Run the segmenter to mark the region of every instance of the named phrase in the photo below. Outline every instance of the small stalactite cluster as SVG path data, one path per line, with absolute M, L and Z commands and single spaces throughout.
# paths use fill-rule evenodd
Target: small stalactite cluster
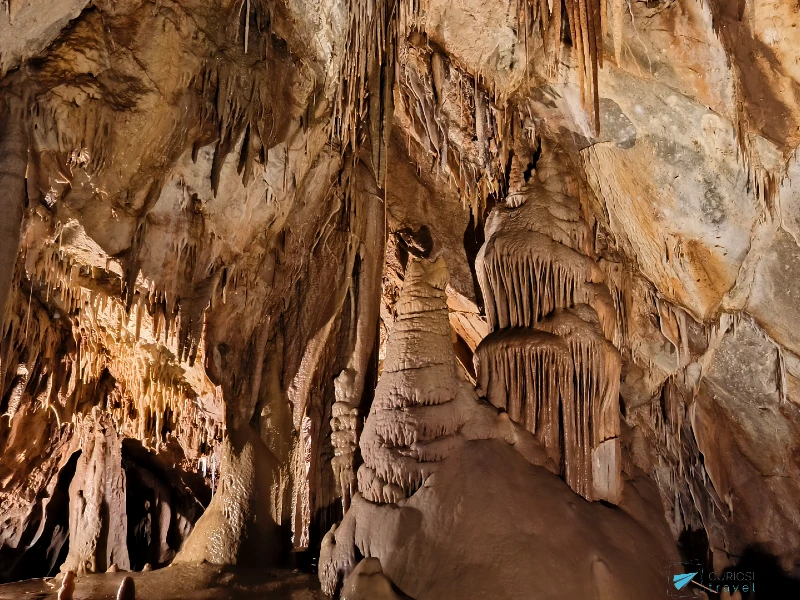
M 19 262 L 13 290 L 14 306 L 7 312 L 3 327 L 4 338 L 0 360 L 0 391 L 6 399 L 2 405 L 11 420 L 25 395 L 35 398 L 38 410 L 48 410 L 58 428 L 93 407 L 99 407 L 119 433 L 141 440 L 145 446 L 156 448 L 174 438 L 180 443 L 186 456 L 196 460 L 212 454 L 224 434 L 220 414 L 211 414 L 207 408 L 219 404 L 217 393 L 200 369 L 190 366 L 185 337 L 181 335 L 179 311 L 168 311 L 161 295 L 138 288 L 130 310 L 115 292 L 119 290 L 121 268 L 107 264 L 103 267 L 83 264 L 61 248 L 58 237 L 38 250 L 29 247 L 27 256 Z M 201 403 L 198 391 L 205 396 Z
M 393 94 L 395 75 L 395 58 L 401 13 L 406 14 L 397 0 L 348 0 L 348 21 L 343 50 L 344 62 L 341 69 L 340 82 L 333 100 L 330 131 L 332 139 L 340 141 L 342 153 L 349 147 L 357 154 L 363 140 L 365 123 L 368 128 L 372 149 L 373 164 L 379 186 L 383 186 L 386 174 L 386 146 L 393 116 Z
M 537 232 L 504 232 L 488 241 L 481 256 L 484 267 L 479 279 L 486 299 L 488 319 L 493 328 L 517 327 L 531 327 L 556 308 L 568 307 L 589 302 L 593 293 L 587 283 L 598 283 L 601 279 L 592 261 L 545 235 Z
M 200 135 L 193 144 L 193 157 L 196 158 L 199 148 L 209 143 L 215 143 L 211 174 L 211 186 L 214 193 L 218 192 L 222 167 L 227 157 L 242 140 L 238 168 L 245 186 L 253 179 L 253 161 L 266 162 L 269 151 L 284 134 L 287 123 L 279 120 L 274 107 L 274 90 L 271 86 L 270 71 L 277 71 L 272 76 L 281 77 L 280 62 L 291 60 L 276 53 L 269 35 L 271 18 L 259 1 L 246 9 L 252 23 L 245 35 L 255 38 L 257 48 L 250 48 L 249 53 L 233 60 L 223 55 L 212 56 L 191 82 L 200 100 Z
M 706 467 L 707 457 L 703 456 L 698 447 L 692 422 L 692 416 L 695 391 L 686 387 L 680 376 L 671 376 L 665 381 L 653 402 L 634 408 L 628 416 L 628 421 L 638 427 L 642 427 L 651 443 L 658 460 L 652 467 L 652 477 L 659 486 L 668 522 L 673 533 L 676 537 L 686 530 L 708 527 L 707 531 L 713 536 L 717 525 L 705 518 L 714 513 L 729 519 L 732 513 L 732 501 L 729 490 L 717 490 Z M 725 330 L 731 324 L 724 315 L 721 325 Z
M 435 470 L 458 442 L 458 432 L 466 419 L 458 398 L 457 366 L 450 339 L 450 328 L 445 290 L 448 279 L 447 269 L 442 258 L 433 261 L 423 258 L 412 258 L 407 269 L 404 287 L 397 305 L 397 317 L 387 344 L 388 349 L 382 374 L 360 443 L 364 463 L 358 471 L 358 489 L 365 498 L 374 502 L 393 503 L 413 494 Z
M 506 412 L 511 420 L 521 425 L 534 436 L 546 450 L 550 458 L 559 466 L 563 463 L 561 436 L 562 406 L 568 412 L 563 417 L 566 422 L 572 423 L 571 410 L 575 403 L 575 382 L 573 376 L 575 365 L 568 345 L 560 338 L 549 333 L 523 328 L 510 328 L 500 330 L 487 337 L 478 348 L 475 360 L 478 367 L 478 385 L 493 405 Z
M 760 128 L 755 124 L 763 117 L 754 114 L 753 99 L 748 102 L 746 89 L 748 85 L 747 79 L 737 55 L 737 46 L 742 46 L 736 32 L 737 28 L 726 26 L 724 15 L 726 3 L 718 0 L 708 0 L 706 4 L 710 15 L 713 30 L 723 47 L 728 59 L 733 90 L 734 113 L 733 122 L 734 134 L 737 145 L 737 158 L 746 174 L 747 188 L 758 204 L 761 211 L 760 220 L 767 222 L 780 221 L 780 187 L 789 167 L 790 157 L 784 156 L 787 160 L 783 164 L 770 167 L 763 165 L 753 135 Z M 761 110 L 759 104 L 755 102 L 756 110 Z
M 591 103 L 591 111 L 595 134 L 600 135 L 600 104 L 598 76 L 599 69 L 603 67 L 604 39 L 608 31 L 607 0 L 529 0 L 520 4 L 525 37 L 526 50 L 528 45 L 527 36 L 538 25 L 550 63 L 550 70 L 556 70 L 559 56 L 565 43 L 564 21 L 568 28 L 569 38 L 577 60 L 577 69 L 582 100 L 585 105 Z M 615 53 L 618 61 L 621 52 L 622 38 L 622 17 L 624 9 L 624 0 L 610 0 L 613 23 L 613 39 Z
M 64 323 L 54 318 L 35 301 L 30 293 L 25 298 L 18 292 L 11 307 L 19 309 L 9 311 L 2 328 L 3 339 L 0 349 L 0 413 L 11 422 L 23 403 L 26 396 L 35 399 L 37 410 L 53 410 L 58 421 L 60 414 L 56 404 L 60 395 L 70 395 L 75 389 L 79 379 L 76 372 L 79 368 L 74 355 L 60 358 L 57 353 L 63 344 L 71 345 L 73 339 Z
M 487 208 L 505 193 L 506 170 L 513 136 L 520 132 L 513 130 L 512 121 L 520 121 L 507 116 L 501 102 L 480 75 L 473 76 L 453 61 L 439 48 L 431 44 L 424 34 L 413 31 L 398 47 L 397 85 L 395 95 L 399 129 L 404 130 L 408 154 L 417 165 L 419 174 L 428 173 L 438 182 L 444 181 L 448 187 L 456 191 L 463 204 L 477 219 L 482 220 Z
M 496 207 L 486 221 L 486 240 L 477 257 L 476 268 L 492 333 L 479 344 L 475 356 L 479 387 L 490 401 L 536 437 L 553 460 L 561 466 L 561 474 L 573 490 L 590 500 L 618 501 L 621 490 L 621 465 L 619 439 L 619 390 L 621 358 L 612 341 L 619 335 L 616 320 L 618 309 L 604 282 L 603 271 L 591 256 L 591 237 L 582 218 L 580 203 L 567 193 L 571 186 L 558 181 L 569 177 L 563 168 L 557 168 L 552 155 L 541 158 L 527 177 L 515 176 L 509 199 L 503 206 Z
M 595 312 L 587 305 L 579 305 L 571 309 L 557 310 L 537 326 L 567 343 L 574 367 L 572 372 L 575 394 L 572 406 L 564 408 L 563 417 L 565 448 L 565 478 L 573 489 L 588 499 L 615 499 L 617 492 L 616 487 L 619 474 L 612 471 L 619 468 L 619 388 L 622 362 L 620 355 L 604 335 Z

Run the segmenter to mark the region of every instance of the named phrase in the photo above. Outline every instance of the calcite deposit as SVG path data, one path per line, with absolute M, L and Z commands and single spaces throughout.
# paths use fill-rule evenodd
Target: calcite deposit
M 0 1 L 0 585 L 0 595 L 113 596 L 126 576 L 139 594 L 190 597 L 209 583 L 221 595 L 266 590 L 291 597 L 392 598 L 663 598 L 675 573 L 702 572 L 684 591 L 696 597 L 719 577 L 747 575 L 762 599 L 800 595 L 800 158 L 800 8 L 795 0 L 346 0 L 4 0 Z

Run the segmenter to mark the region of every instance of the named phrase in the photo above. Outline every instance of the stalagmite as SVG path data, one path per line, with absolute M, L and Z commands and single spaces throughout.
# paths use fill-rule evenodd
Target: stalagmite
M 358 487 L 363 496 L 374 502 L 395 502 L 414 493 L 458 443 L 455 435 L 465 420 L 462 404 L 457 397 L 457 367 L 449 337 L 450 328 L 445 290 L 448 279 L 447 269 L 442 257 L 434 261 L 413 257 L 408 265 L 403 290 L 396 307 L 397 313 L 394 327 L 387 342 L 388 348 L 383 371 L 360 443 L 364 463 L 358 473 Z
M 30 371 L 26 364 L 20 363 L 17 368 L 16 376 L 12 382 L 12 388 L 9 397 L 7 411 L 1 416 L 7 416 L 12 420 L 21 403 L 23 394 L 28 383 Z
M 343 511 L 348 509 L 351 497 L 355 490 L 354 456 L 357 446 L 357 436 L 358 408 L 346 401 L 346 390 L 353 385 L 346 380 L 352 380 L 352 372 L 344 369 L 334 382 L 337 401 L 332 405 L 331 432 L 331 441 L 334 448 L 334 456 L 331 462 L 332 467 L 342 494 Z
M 278 469 L 275 458 L 253 431 L 244 428 L 239 431 L 231 431 L 222 447 L 221 477 L 219 487 L 175 559 L 174 563 L 208 562 L 214 564 L 234 564 L 262 566 L 273 564 L 280 550 L 279 533 L 270 499 L 277 483 Z
M 487 219 L 486 228 L 487 236 L 498 232 L 523 231 L 540 233 L 580 253 L 588 253 L 590 237 L 588 228 L 582 218 L 581 208 L 578 199 L 556 190 L 548 189 L 547 184 L 533 179 L 528 183 L 520 183 L 509 191 L 509 195 L 506 200 L 506 207 L 497 208 Z
M 445 292 L 449 277 L 443 257 L 432 260 L 411 254 L 405 274 L 403 290 L 396 304 L 397 316 L 387 342 L 387 352 L 382 373 L 360 443 L 364 463 L 358 471 L 358 490 L 341 524 L 333 526 L 322 540 L 319 575 L 323 591 L 332 596 L 344 579 L 356 568 L 357 556 L 355 520 L 363 517 L 365 506 L 375 506 L 395 511 L 399 505 L 413 500 L 428 487 L 425 482 L 451 460 L 456 460 L 470 442 L 492 440 L 513 448 L 526 465 L 537 465 L 552 473 L 557 471 L 558 460 L 549 456 L 541 443 L 522 427 L 509 420 L 506 414 L 479 400 L 474 388 L 462 375 L 452 343 Z M 542 338 L 550 338 L 560 349 L 565 362 L 571 360 L 565 343 L 546 333 L 533 332 Z
M 127 544 L 127 530 L 125 485 L 126 478 L 121 459 L 121 442 L 108 417 L 104 417 L 85 419 L 81 442 L 82 451 L 74 478 L 69 489 L 70 504 L 69 525 L 71 535 L 67 559 L 62 567 L 63 572 L 73 570 L 80 574 L 103 572 L 115 564 L 127 570 L 130 566 Z
M 135 583 L 132 577 L 126 576 L 121 582 L 116 596 L 116 600 L 136 600 Z
M 393 587 L 391 580 L 382 572 L 380 561 L 376 558 L 365 558 L 358 565 L 345 582 L 339 600 L 401 600 L 408 596 L 398 594 Z
M 590 232 L 582 217 L 582 210 L 578 199 L 565 193 L 569 187 L 550 183 L 553 178 L 563 181 L 565 177 L 559 161 L 550 156 L 556 152 L 548 148 L 548 153 L 539 160 L 543 169 L 542 177 L 532 176 L 528 182 L 518 178 L 505 205 L 496 207 L 487 219 L 485 230 L 486 241 L 479 251 L 476 260 L 476 274 L 485 300 L 487 317 L 492 328 L 531 327 L 556 308 L 588 303 L 595 306 L 604 323 L 604 331 L 613 328 L 613 313 L 605 305 L 611 305 L 605 286 L 595 286 L 603 281 L 602 272 L 588 255 L 592 249 Z
M 61 586 L 58 593 L 58 600 L 73 600 L 73 596 L 75 589 L 75 583 L 76 575 L 75 571 L 67 571 L 64 575 Z
M 331 462 L 342 496 L 343 509 L 346 513 L 355 486 L 354 462 L 358 439 L 357 421 L 370 359 L 374 351 L 380 307 L 381 276 L 386 238 L 385 223 L 385 204 L 375 178 L 366 166 L 360 163 L 352 170 L 355 181 L 351 198 L 351 221 L 353 225 L 353 232 L 361 241 L 358 252 L 359 269 L 351 282 L 350 294 L 351 308 L 355 323 L 349 340 L 350 354 L 347 365 L 336 378 L 334 383 L 336 400 L 332 408 L 331 439 L 335 455 Z

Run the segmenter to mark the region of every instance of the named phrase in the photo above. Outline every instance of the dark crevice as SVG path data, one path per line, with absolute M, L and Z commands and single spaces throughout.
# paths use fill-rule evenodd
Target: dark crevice
M 470 267 L 475 295 L 476 303 L 482 314 L 485 312 L 483 296 L 477 279 L 475 263 L 477 255 L 485 240 L 483 220 L 476 225 L 475 216 L 470 213 L 470 218 L 464 233 L 463 239 L 463 243 L 467 261 Z
M 57 481 L 50 498 L 39 498 L 37 505 L 42 508 L 42 516 L 30 522 L 24 535 L 22 547 L 29 546 L 16 561 L 0 554 L 0 565 L 4 566 L 0 574 L 0 581 L 4 582 L 52 576 L 57 574 L 67 555 L 69 543 L 69 488 L 75 474 L 81 451 L 76 451 L 67 461 L 57 476 Z

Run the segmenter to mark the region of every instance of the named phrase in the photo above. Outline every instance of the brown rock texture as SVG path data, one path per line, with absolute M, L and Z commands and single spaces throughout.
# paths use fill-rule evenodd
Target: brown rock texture
M 175 561 L 181 569 L 320 565 L 321 586 L 330 595 L 443 598 L 499 589 L 509 598 L 545 578 L 552 598 L 657 598 L 670 562 L 693 561 L 707 572 L 757 571 L 769 598 L 795 597 L 800 576 L 800 131 L 800 8 L 795 0 L 556 0 L 552 1 L 330 0 L 1 0 L 0 22 L 0 583 L 73 572 L 79 579 L 111 569 L 158 572 Z M 574 558 L 583 574 L 569 579 L 563 566 Z

